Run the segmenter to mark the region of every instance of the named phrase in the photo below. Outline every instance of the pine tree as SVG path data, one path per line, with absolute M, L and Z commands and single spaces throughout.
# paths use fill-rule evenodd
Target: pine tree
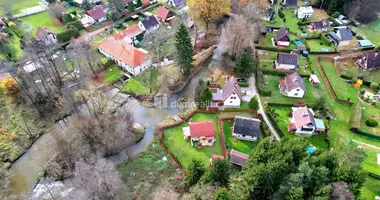
M 248 52 L 243 52 L 238 56 L 236 64 L 236 68 L 235 70 L 239 73 L 241 73 L 247 75 L 251 74 L 253 71 L 253 65 L 254 65 L 252 57 Z
M 141 0 L 137 0 L 136 2 L 136 6 L 137 8 L 142 6 L 142 1 Z
M 181 68 L 185 76 L 189 75 L 193 60 L 193 51 L 192 46 L 191 39 L 185 25 L 183 24 L 182 23 L 176 33 L 176 42 L 175 44 L 178 56 L 177 61 Z
M 133 2 L 129 2 L 128 5 L 128 9 L 130 12 L 134 12 L 135 10 L 135 8 Z

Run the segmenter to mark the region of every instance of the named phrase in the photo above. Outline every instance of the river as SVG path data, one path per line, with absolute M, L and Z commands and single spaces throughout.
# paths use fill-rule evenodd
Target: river
M 30 191 L 37 182 L 38 175 L 52 156 L 55 143 L 55 139 L 52 134 L 46 133 L 37 140 L 28 151 L 15 162 L 10 169 L 12 175 L 11 182 L 11 186 L 15 194 L 19 194 Z M 195 89 L 199 79 L 203 78 L 204 79 L 210 75 L 210 70 L 214 69 L 212 63 L 207 62 L 196 76 L 195 75 L 182 92 L 172 95 L 168 98 L 168 106 L 164 106 L 163 108 L 148 108 L 140 105 L 138 101 L 134 99 L 130 99 L 123 107 L 127 107 L 134 115 L 135 122 L 142 124 L 147 127 L 147 134 L 153 134 L 153 129 L 157 123 L 165 119 L 169 116 L 175 115 L 181 112 L 180 108 L 169 106 L 171 105 L 176 105 L 172 103 L 183 97 L 187 97 L 188 101 L 191 102 L 195 99 L 193 98 Z M 140 150 L 148 144 L 151 141 L 142 139 L 142 143 L 139 143 L 140 147 L 136 147 L 137 150 Z

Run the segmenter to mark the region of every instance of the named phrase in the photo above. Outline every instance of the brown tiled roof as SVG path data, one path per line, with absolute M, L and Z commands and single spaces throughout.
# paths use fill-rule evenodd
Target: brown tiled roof
M 99 7 L 96 7 L 92 9 L 87 11 L 86 14 L 88 15 L 95 20 L 99 20 L 101 18 L 106 16 L 106 14 L 101 6 L 97 6 Z
M 286 75 L 285 79 L 287 88 L 290 91 L 299 87 L 306 92 L 306 89 L 303 78 L 297 73 L 295 71 L 294 73 Z
M 233 149 L 232 149 L 230 153 L 230 162 L 236 165 L 243 166 L 248 159 L 250 157 L 247 154 L 237 151 Z
M 41 27 L 38 27 L 36 34 L 37 38 L 40 40 L 45 40 L 46 36 L 50 34 L 56 34 L 53 31 L 43 26 L 39 26 Z
M 141 30 L 141 28 L 137 25 L 139 24 L 136 24 L 114 35 L 115 39 L 117 40 L 121 40 L 125 38 L 126 37 L 130 38 L 131 39 L 141 34 L 142 32 L 143 34 L 143 30 Z
M 286 41 L 290 42 L 290 37 L 289 39 L 288 31 L 286 29 L 282 28 L 283 29 L 278 30 L 274 39 L 275 39 L 276 43 L 278 41 Z
M 225 84 L 223 87 L 223 91 L 222 92 L 224 101 L 225 100 L 234 92 L 236 92 L 240 99 L 242 98 L 241 92 L 241 88 L 240 87 L 237 83 L 236 79 L 233 77 L 231 77 Z

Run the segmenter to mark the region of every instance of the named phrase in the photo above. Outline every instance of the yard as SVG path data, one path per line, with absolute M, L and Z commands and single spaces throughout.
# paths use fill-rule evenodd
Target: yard
M 320 44 L 321 40 L 315 39 L 309 39 L 311 40 L 307 40 L 307 42 L 309 46 L 311 51 L 322 51 L 322 49 L 325 51 L 332 51 L 336 48 L 334 47 L 325 45 L 323 44 L 324 43 Z
M 112 83 L 112 82 L 117 80 L 118 79 L 123 75 L 123 71 L 116 65 L 112 65 L 112 66 L 105 70 L 104 78 L 104 82 L 108 83 Z
M 367 155 L 367 157 L 362 164 L 364 169 L 370 172 L 380 175 L 380 165 L 378 164 L 377 163 L 377 155 L 380 154 L 380 150 L 376 150 L 365 146 L 364 145 L 360 145 L 366 153 Z
M 328 148 L 328 145 L 325 140 L 326 136 L 326 132 L 318 136 L 298 136 L 288 132 L 287 129 L 287 125 L 290 121 L 289 116 L 288 116 L 291 110 L 291 107 L 281 106 L 270 106 L 271 109 L 275 109 L 275 110 L 278 115 L 276 119 L 278 127 L 279 127 L 287 138 L 302 137 L 306 137 L 310 143 L 317 147 L 317 148 L 326 149 Z
M 262 97 L 265 101 L 269 103 L 286 104 L 295 104 L 299 98 L 295 98 L 284 96 L 286 95 L 281 94 L 278 85 L 280 80 L 285 78 L 284 77 L 266 74 L 264 74 L 264 80 L 267 88 L 269 88 L 273 95 L 269 96 Z M 305 104 L 310 105 L 316 104 L 320 97 L 322 92 L 318 87 L 313 87 L 309 81 L 310 80 L 304 80 L 307 92 L 306 93 L 302 99 L 303 100 Z
M 188 122 L 172 128 L 164 130 L 163 139 L 163 144 L 167 147 L 168 151 L 172 153 L 179 162 L 184 169 L 187 170 L 190 163 L 192 159 L 198 159 L 202 161 L 206 165 L 204 166 L 209 166 L 210 159 L 214 153 L 215 154 L 223 155 L 220 136 L 217 121 L 217 115 L 215 114 L 196 113 L 190 120 L 194 122 L 210 121 L 210 120 L 214 122 L 214 126 L 215 132 L 214 134 L 216 139 L 214 146 L 209 147 L 209 146 L 198 148 L 196 144 L 192 147 L 190 141 L 185 140 L 183 135 L 182 128 L 188 126 Z
M 144 18 L 140 16 L 139 17 L 139 18 L 135 20 L 131 19 L 126 22 L 125 23 L 130 27 L 134 25 L 140 23 L 138 22 L 144 19 Z
M 276 34 L 274 33 L 276 32 L 270 32 L 272 33 L 268 33 L 266 37 L 262 36 L 261 38 L 260 36 L 259 45 L 262 46 L 271 47 L 275 47 L 277 46 L 273 46 L 272 39 L 273 38 L 274 38 Z M 295 44 L 291 42 L 287 49 L 295 49 L 297 48 Z M 289 36 L 292 41 L 296 39 L 296 37 L 294 35 L 290 34 Z
M 357 31 L 358 32 L 363 34 L 361 35 L 363 35 L 375 45 L 378 46 L 380 45 L 380 37 L 378 36 L 380 29 L 380 19 L 378 19 L 370 25 L 369 26 L 365 26 L 365 25 L 358 27 L 360 28 L 354 27 L 352 25 L 353 30 Z
M 228 120 L 230 121 L 221 121 L 223 130 L 223 133 L 224 139 L 227 149 L 234 149 L 241 152 L 248 154 L 256 147 L 259 142 L 260 141 L 255 142 L 251 141 L 239 140 L 235 140 L 232 136 L 232 129 L 234 122 L 233 120 Z
M 136 94 L 137 95 L 148 94 L 150 92 L 149 88 L 145 86 L 135 78 L 131 78 L 126 82 L 128 83 L 124 84 L 121 90 L 122 92 L 131 93 L 131 92 Z
M 380 124 L 380 109 L 376 108 L 372 106 L 367 106 L 363 107 L 365 108 L 362 113 L 361 123 L 361 127 L 360 130 L 365 132 L 380 136 L 380 125 L 376 126 L 377 127 L 369 127 L 365 124 L 366 120 L 370 119 L 374 119 Z M 380 176 L 380 173 L 379 174 Z
M 350 99 L 351 102 L 358 102 L 358 89 L 354 88 L 350 83 L 348 83 L 338 75 L 337 71 L 336 71 L 332 62 L 326 61 L 321 60 L 320 62 L 323 68 L 323 69 L 327 76 L 331 85 L 332 85 L 333 89 L 335 92 L 338 98 L 345 100 Z M 319 79 L 322 80 L 324 79 Z
M 281 19 L 277 13 L 276 14 L 274 20 L 267 22 L 268 21 L 263 22 L 263 25 L 268 26 L 278 27 L 282 27 L 286 26 L 288 28 L 293 32 L 299 34 L 303 33 L 302 32 L 298 27 L 297 23 L 299 20 L 295 15 L 294 13 L 295 9 L 291 8 L 289 9 L 284 9 L 283 12 L 285 16 L 286 20 L 285 22 Z
M 59 33 L 64 31 L 65 29 L 64 25 L 57 19 L 53 18 L 50 16 L 49 16 L 48 12 L 43 12 L 41 13 L 35 14 L 20 18 L 23 21 L 33 26 L 33 30 L 32 31 L 33 35 L 36 35 L 36 32 L 39 26 L 44 26 L 53 31 L 56 33 Z
M 367 200 L 375 199 L 376 196 L 379 196 L 380 192 L 380 181 L 372 177 L 370 177 L 368 176 L 365 183 L 364 184 L 361 190 L 361 197 Z
M 16 14 L 20 12 L 20 10 L 27 8 L 33 7 L 39 5 L 40 0 L 0 0 L 0 6 L 2 7 L 6 5 L 10 5 L 13 14 Z M 0 14 L 3 14 L 3 9 L 1 9 L 0 12 Z

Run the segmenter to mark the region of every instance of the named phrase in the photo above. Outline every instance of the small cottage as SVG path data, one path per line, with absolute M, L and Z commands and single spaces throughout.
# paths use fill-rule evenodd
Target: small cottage
M 104 21 L 106 21 L 107 17 L 106 16 L 105 8 L 101 6 L 98 6 L 94 8 L 85 12 L 85 14 L 92 18 L 95 23 L 100 23 Z
M 259 119 L 251 118 L 247 117 L 237 116 L 234 123 L 232 133 L 233 137 L 234 137 L 241 140 L 256 141 L 257 141 L 258 138 L 260 134 L 260 126 L 261 122 Z
M 56 33 L 49 29 L 45 27 L 41 26 L 39 27 L 38 28 L 36 34 L 37 40 L 42 42 L 46 45 L 54 44 L 58 42 L 56 35 Z
M 147 32 L 148 33 L 155 30 L 159 28 L 159 23 L 155 16 L 153 15 L 151 16 L 150 16 L 139 22 L 138 25 L 142 30 Z
M 234 77 L 231 77 L 225 84 L 221 90 L 218 91 L 220 92 L 214 93 L 212 95 L 212 102 L 217 103 L 223 103 L 224 108 L 225 107 L 240 107 L 241 102 L 242 100 L 242 96 L 241 89 L 236 80 Z
M 309 80 L 313 86 L 317 86 L 321 83 L 320 82 L 318 78 L 315 74 L 311 74 L 309 78 Z
M 214 134 L 214 123 L 211 121 L 207 121 L 205 122 L 190 122 L 188 127 L 186 127 L 182 128 L 184 137 L 184 139 L 189 140 L 190 140 L 192 147 L 196 142 L 198 145 L 198 147 L 209 146 L 213 146 L 216 140 Z

